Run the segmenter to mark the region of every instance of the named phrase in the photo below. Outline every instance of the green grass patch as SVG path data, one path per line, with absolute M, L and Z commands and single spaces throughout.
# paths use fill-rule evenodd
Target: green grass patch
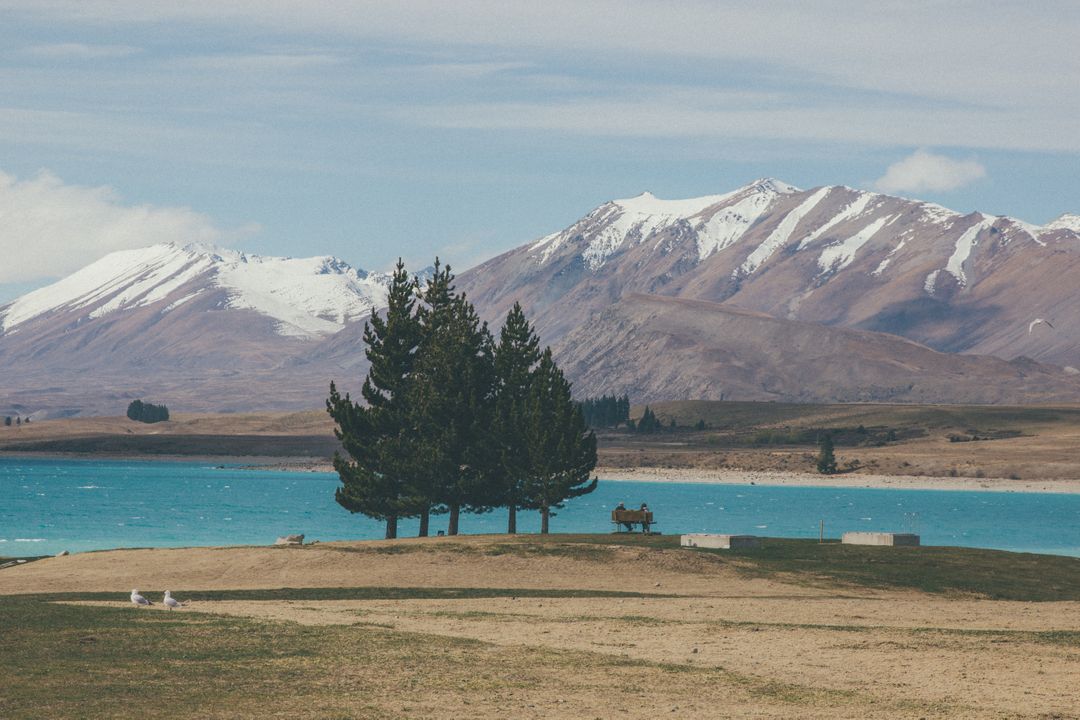
M 717 551 L 699 550 L 742 561 L 738 565 L 743 572 L 759 575 L 786 573 L 811 578 L 823 578 L 859 586 L 884 589 L 905 588 L 940 594 L 970 594 L 994 599 L 1028 601 L 1057 601 L 1080 600 L 1080 558 L 968 548 L 926 546 L 917 548 L 846 545 L 833 541 L 822 544 L 811 540 L 766 539 L 759 550 Z
M 882 589 L 913 589 L 935 594 L 976 595 L 993 599 L 1031 601 L 1061 601 L 1080 600 L 1080 558 L 972 548 L 926 546 L 916 548 L 845 545 L 834 539 L 821 544 L 814 540 L 765 538 L 759 550 L 735 550 L 681 549 L 679 535 L 645 535 L 638 533 L 611 533 L 607 534 L 562 534 L 522 536 L 499 544 L 508 553 L 562 555 L 569 557 L 583 557 L 581 547 L 627 547 L 707 554 L 718 562 L 730 565 L 742 573 L 764 577 L 782 575 L 787 579 L 819 585 L 824 582 Z

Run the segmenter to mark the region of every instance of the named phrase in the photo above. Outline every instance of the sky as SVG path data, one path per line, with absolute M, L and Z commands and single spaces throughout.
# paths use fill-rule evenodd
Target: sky
M 264 255 L 337 255 L 360 269 L 385 270 L 400 256 L 415 269 L 439 256 L 459 270 L 571 223 L 601 203 L 650 191 L 662 199 L 727 192 L 760 177 L 774 177 L 803 188 L 841 183 L 1041 223 L 1080 209 L 1080 4 L 1072 0 L 1032 2 L 910 0 L 904 3 L 599 0 L 493 1 L 169 0 L 0 0 L 0 303 L 66 274 L 112 251 L 162 242 L 208 242 Z

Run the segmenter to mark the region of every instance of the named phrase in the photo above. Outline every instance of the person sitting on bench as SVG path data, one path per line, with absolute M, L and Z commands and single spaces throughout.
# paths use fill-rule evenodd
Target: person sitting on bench
M 628 532 L 633 532 L 633 524 L 627 521 L 622 523 L 622 524 Z M 614 510 L 618 511 L 622 511 L 626 510 L 624 503 L 620 501 Z
M 643 502 L 640 507 L 641 512 L 643 513 L 642 518 L 642 530 L 644 534 L 650 534 L 650 523 L 648 519 L 649 517 L 649 509 L 646 503 Z

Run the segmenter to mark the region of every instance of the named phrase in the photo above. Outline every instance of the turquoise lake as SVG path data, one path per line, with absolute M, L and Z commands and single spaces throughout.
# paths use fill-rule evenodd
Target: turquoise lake
M 300 533 L 320 541 L 381 538 L 383 525 L 345 511 L 333 501 L 337 475 L 249 470 L 186 462 L 70 460 L 0 458 L 0 556 L 27 556 L 112 548 L 268 544 L 281 534 Z M 820 520 L 825 521 L 826 536 L 837 537 L 844 531 L 865 530 L 919 532 L 925 545 L 953 545 L 1080 556 L 1080 495 L 962 491 L 847 489 L 602 481 L 595 493 L 572 501 L 552 521 L 553 532 L 610 532 L 610 509 L 622 500 L 629 508 L 647 502 L 657 517 L 656 529 L 666 533 L 719 532 L 791 537 L 817 537 Z M 463 533 L 493 533 L 505 531 L 505 510 L 462 517 Z M 519 531 L 538 532 L 539 520 L 534 512 L 519 515 Z M 416 533 L 416 522 L 405 520 L 399 528 L 403 537 Z M 445 515 L 432 520 L 432 534 L 446 526 Z

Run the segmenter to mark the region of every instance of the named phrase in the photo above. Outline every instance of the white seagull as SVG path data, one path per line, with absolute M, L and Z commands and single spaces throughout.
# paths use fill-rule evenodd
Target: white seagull
M 171 596 L 171 591 L 166 590 L 164 595 L 163 604 L 171 610 L 176 608 L 180 608 L 184 606 L 184 603 L 179 602 Z
M 1035 318 L 1029 325 L 1029 334 L 1031 334 L 1037 325 L 1044 324 L 1053 329 L 1054 327 L 1049 321 L 1042 318 Z
M 130 597 L 131 602 L 138 607 L 139 606 L 148 606 L 154 604 L 139 593 L 137 589 L 132 589 Z

